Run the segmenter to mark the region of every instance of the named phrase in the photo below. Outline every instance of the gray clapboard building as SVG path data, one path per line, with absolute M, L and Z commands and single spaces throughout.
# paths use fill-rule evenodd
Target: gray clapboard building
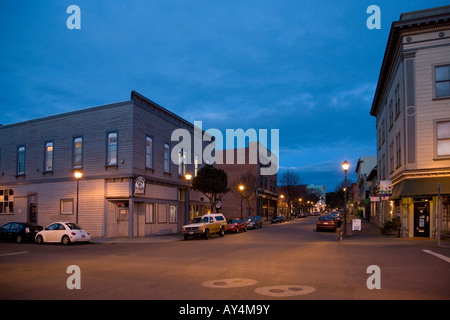
M 0 126 L 0 224 L 12 221 L 30 221 L 45 226 L 55 221 L 77 221 L 95 237 L 132 237 L 176 233 L 185 222 L 187 208 L 186 199 L 187 181 L 183 174 L 197 172 L 199 163 L 177 165 L 171 159 L 172 148 L 178 143 L 170 140 L 174 129 L 183 128 L 193 134 L 194 128 L 192 124 L 134 91 L 130 100 L 32 120 Z M 209 203 L 201 194 L 191 191 L 189 199 L 191 214 L 197 215 L 209 212 Z M 82 172 L 78 194 L 75 172 Z

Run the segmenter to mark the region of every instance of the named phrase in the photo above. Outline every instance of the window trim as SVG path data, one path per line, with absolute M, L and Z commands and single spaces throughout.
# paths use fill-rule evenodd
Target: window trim
M 69 215 L 74 214 L 74 202 L 75 204 L 74 198 L 63 198 L 65 199 L 60 199 L 60 215 Z M 71 202 L 72 206 L 72 208 L 71 212 L 63 212 L 62 210 L 62 206 L 63 202 Z
M 154 137 L 151 135 L 147 134 L 145 138 L 144 155 L 145 153 L 145 168 L 151 170 L 155 169 L 154 168 Z M 150 153 L 151 159 L 151 164 L 152 165 L 148 166 L 147 157 L 147 144 L 149 138 L 151 141 L 151 149 Z
M 72 142 L 72 165 L 73 169 L 81 169 L 83 168 L 84 154 L 84 138 L 81 134 L 80 136 L 74 136 Z M 77 139 L 81 139 L 81 163 L 78 167 L 76 164 L 76 141 Z
M 167 174 L 170 174 L 171 172 L 171 168 L 170 161 L 171 147 L 170 143 L 164 143 L 163 150 L 163 172 Z M 165 149 L 166 151 L 166 146 L 168 147 L 167 158 L 167 159 L 166 158 L 166 154 Z M 167 170 L 166 167 L 166 160 L 167 160 Z
M 434 147 L 434 159 L 432 160 L 446 160 L 450 159 L 450 154 L 444 155 L 438 155 L 438 140 L 444 140 L 442 139 L 438 139 L 437 134 L 437 128 L 439 123 L 448 122 L 450 122 L 450 118 L 446 118 L 444 119 L 440 119 L 434 120 L 433 127 L 434 135 L 434 139 L 433 143 Z M 447 140 L 449 139 L 444 139 Z
M 450 93 L 449 91 L 449 95 L 443 96 L 438 97 L 436 94 L 436 82 L 437 84 L 436 77 L 436 68 L 441 67 L 449 66 L 450 68 L 450 62 L 448 62 L 444 63 L 434 64 L 432 67 L 432 74 L 433 92 L 433 100 L 439 100 L 446 99 L 450 99 Z M 437 81 L 440 82 L 450 81 L 450 78 L 449 80 L 441 81 Z
M 55 149 L 54 142 L 53 140 L 47 140 L 45 141 L 44 142 L 44 173 L 50 173 L 54 171 L 54 154 L 55 156 L 54 149 Z M 47 167 L 48 154 L 47 149 L 47 145 L 50 144 L 51 144 L 52 149 L 51 154 L 51 167 L 49 170 Z
M 16 154 L 16 176 L 25 176 L 26 168 L 26 145 L 24 144 L 20 145 L 17 145 Z M 20 171 L 20 149 L 23 148 L 23 171 Z
M 118 161 L 119 147 L 119 131 L 117 130 L 113 130 L 115 131 L 107 131 L 106 136 L 106 143 L 105 162 L 105 166 L 108 167 L 118 167 L 119 159 Z M 109 143 L 110 135 L 115 134 L 116 136 L 116 142 L 115 159 L 115 163 L 111 163 L 109 162 L 110 148 L 110 141 Z

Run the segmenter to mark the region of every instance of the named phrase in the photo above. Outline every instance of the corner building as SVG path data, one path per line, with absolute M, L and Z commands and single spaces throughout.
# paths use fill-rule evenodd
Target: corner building
M 199 164 L 178 164 L 171 161 L 172 148 L 179 142 L 171 142 L 171 134 L 175 129 L 184 128 L 193 135 L 194 129 L 192 124 L 134 91 L 130 100 L 8 125 L 0 126 L 0 224 L 15 221 L 30 221 L 45 226 L 55 221 L 76 221 L 77 181 L 73 173 L 81 171 L 82 177 L 79 182 L 78 223 L 94 237 L 136 237 L 180 232 L 188 210 L 186 203 L 187 182 L 183 173 L 199 170 Z M 209 204 L 200 193 L 190 191 L 190 205 L 202 214 L 210 211 Z
M 403 13 L 398 21 L 393 22 L 390 32 L 375 94 L 370 114 L 376 118 L 377 142 L 377 187 L 373 196 L 379 196 L 381 181 L 388 180 L 392 181 L 392 195 L 389 200 L 372 203 L 371 220 L 380 225 L 392 218 L 399 218 L 401 225 L 400 235 L 404 237 L 416 237 L 435 238 L 440 224 L 441 234 L 449 234 L 450 230 L 450 5 L 413 12 Z

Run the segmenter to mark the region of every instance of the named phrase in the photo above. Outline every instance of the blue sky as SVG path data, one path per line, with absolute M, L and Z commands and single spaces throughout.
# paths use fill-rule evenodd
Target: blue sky
M 356 180 L 354 172 L 359 156 L 376 155 L 375 120 L 369 113 L 391 24 L 404 12 L 445 5 L 445 1 L 376 1 L 222 0 L 131 0 L 127 1 L 75 0 L 34 1 L 2 0 L 0 6 L 0 123 L 7 124 L 35 118 L 129 99 L 132 89 L 190 121 L 203 121 L 203 129 L 280 129 L 280 173 L 289 168 L 297 172 L 305 184 L 322 184 L 331 192 L 343 179 L 341 164 L 346 159 L 350 164 L 350 178 Z M 74 4 L 81 8 L 81 30 L 70 30 L 66 27 L 67 7 Z M 366 8 L 372 4 L 379 5 L 381 12 L 381 30 L 368 30 Z

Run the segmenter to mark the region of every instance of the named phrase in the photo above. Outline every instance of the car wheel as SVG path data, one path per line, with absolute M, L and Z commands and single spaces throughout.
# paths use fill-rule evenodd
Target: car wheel
M 224 237 L 225 233 L 224 228 L 223 230 L 223 226 L 220 230 L 219 235 L 220 237 Z
M 209 229 L 206 229 L 204 233 L 204 237 L 207 241 L 208 240 L 210 236 Z
M 18 235 L 16 239 L 16 241 L 18 244 L 22 243 L 23 239 L 21 235 Z
M 39 235 L 35 238 L 37 239 L 35 240 L 37 244 L 42 244 L 44 243 L 43 238 L 41 235 Z
M 239 233 L 240 231 L 239 227 L 240 226 L 236 227 L 236 233 Z
M 64 235 L 61 240 L 61 243 L 64 245 L 68 245 L 70 244 L 70 240 L 68 236 L 66 235 Z
M 188 240 L 189 238 L 189 236 L 188 235 L 184 235 L 184 240 Z

